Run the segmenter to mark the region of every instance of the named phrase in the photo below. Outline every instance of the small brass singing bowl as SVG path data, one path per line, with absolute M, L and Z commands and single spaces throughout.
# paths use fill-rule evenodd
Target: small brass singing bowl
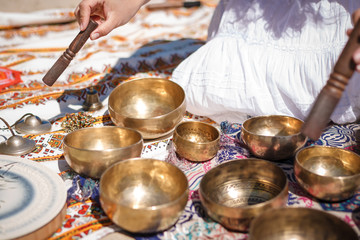
M 117 163 L 108 168 L 100 178 L 100 200 L 102 208 L 107 215 L 116 225 L 129 232 L 145 234 L 150 233 L 160 232 L 169 228 L 175 224 L 185 207 L 188 197 L 188 182 L 186 177 L 182 171 L 174 165 L 161 160 L 142 158 L 135 158 L 122 161 Z
M 323 201 L 334 202 L 342 201 L 352 197 L 360 188 L 360 156 L 352 151 L 335 147 L 323 146 L 310 146 L 301 150 L 296 154 L 294 166 L 295 177 L 299 185 L 307 192 L 314 197 Z
M 277 115 L 270 115 L 268 116 L 260 116 L 247 119 L 242 126 L 241 139 L 249 149 L 252 154 L 259 158 L 275 161 L 279 161 L 292 158 L 299 149 L 304 146 L 307 140 L 307 137 L 301 133 L 301 128 L 304 122 L 299 119 L 293 117 Z
M 200 162 L 206 161 L 214 157 L 217 153 L 219 148 L 220 134 L 219 130 L 215 127 L 209 124 L 200 122 L 193 121 L 189 121 L 180 123 L 175 129 L 173 136 L 173 142 L 175 151 L 181 156 L 191 161 Z
M 256 218 L 255 218 L 251 224 L 249 232 L 249 240 L 288 240 L 292 239 L 301 240 L 307 240 L 311 239 L 322 240 L 337 240 L 342 239 L 353 240 L 357 240 L 358 236 L 352 227 L 342 220 L 334 215 L 331 214 L 324 211 L 314 209 L 299 207 L 301 208 L 282 208 L 264 212 Z
M 107 168 L 114 163 L 129 158 L 140 157 L 143 149 L 143 140 L 140 133 L 132 129 L 113 126 L 104 126 L 102 127 L 92 127 L 76 130 L 66 135 L 63 141 L 63 148 L 65 160 L 72 169 L 76 172 L 83 175 L 98 179 L 105 170 Z
M 170 80 L 159 78 L 142 78 L 132 80 L 122 83 L 113 90 L 110 94 L 108 108 L 111 118 L 115 125 L 135 129 L 141 133 L 144 139 L 153 139 L 161 137 L 171 133 L 177 124 L 182 121 L 186 111 L 186 106 L 185 93 L 181 86 Z
M 286 205 L 288 197 L 288 181 L 286 176 L 282 169 L 270 162 L 265 160 L 252 158 L 254 159 L 250 159 L 234 160 L 221 164 L 207 172 L 201 180 L 199 189 L 201 202 L 209 217 L 219 223 L 226 228 L 234 231 L 247 232 L 253 219 L 266 210 L 282 207 Z

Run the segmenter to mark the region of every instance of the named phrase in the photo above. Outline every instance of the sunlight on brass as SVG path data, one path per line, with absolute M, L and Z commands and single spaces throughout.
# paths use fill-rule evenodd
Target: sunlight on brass
M 0 120 L 4 122 L 4 123 L 10 131 L 12 135 L 12 136 L 7 139 L 7 140 L 0 143 L 0 154 L 11 155 L 21 155 L 26 154 L 33 151 L 35 149 L 36 143 L 34 140 L 15 135 L 14 131 L 13 130 L 6 120 L 0 117 Z
M 90 88 L 86 90 L 86 97 L 85 101 L 83 105 L 83 109 L 86 111 L 95 111 L 101 109 L 103 106 L 99 98 L 98 92 L 92 87 L 90 87 Z
M 249 232 L 249 240 L 326 240 L 338 240 L 342 239 L 351 240 L 358 240 L 358 237 L 355 231 L 347 223 L 336 216 L 324 211 L 302 207 L 298 208 L 287 208 L 277 209 L 265 212 L 253 220 Z
M 116 162 L 135 157 L 140 157 L 143 146 L 143 140 L 140 133 L 132 129 L 112 126 L 103 126 L 101 127 L 92 127 L 80 129 L 74 131 L 65 136 L 63 143 L 64 156 L 66 161 L 75 172 L 94 178 L 100 178 L 101 175 L 107 167 Z
M 208 160 L 214 157 L 217 153 L 219 148 L 220 134 L 216 127 L 206 123 L 191 121 L 187 121 L 179 124 L 175 129 L 173 136 L 173 142 L 175 150 L 180 156 L 192 161 L 200 162 Z
M 115 125 L 127 127 L 135 129 L 141 133 L 144 139 L 154 139 L 168 134 L 173 131 L 176 125 L 182 120 L 186 110 L 185 95 L 184 91 L 179 85 L 172 81 L 160 78 L 143 78 L 132 80 L 122 83 L 113 90 L 110 95 L 108 108 L 111 118 Z
M 307 140 L 307 137 L 301 133 L 301 129 L 303 121 L 293 117 L 277 115 L 270 115 L 268 116 L 262 116 L 250 118 L 243 123 L 241 135 L 241 139 L 248 147 L 251 153 L 260 158 L 270 160 L 277 161 L 292 158 L 299 149 L 304 146 Z
M 101 177 L 100 182 L 100 200 L 103 210 L 112 221 L 126 231 L 137 233 L 148 233 L 159 232 L 167 229 L 174 225 L 184 210 L 188 197 L 188 182 L 186 177 L 182 171 L 174 165 L 161 160 L 140 158 L 133 158 L 115 164 L 108 168 Z
M 265 160 L 250 158 L 246 159 L 234 160 L 223 163 L 207 172 L 201 181 L 199 190 L 201 201 L 207 213 L 211 218 L 225 227 L 231 230 L 247 232 L 251 222 L 254 218 L 266 210 L 285 206 L 288 198 L 288 180 L 283 170 L 274 164 Z
M 49 121 L 41 119 L 38 116 L 33 115 L 26 117 L 27 118 L 21 120 L 15 124 L 15 127 L 16 131 L 17 131 L 24 134 L 39 134 L 43 133 L 48 132 L 51 130 L 51 124 Z
M 296 154 L 294 166 L 295 177 L 300 186 L 313 196 L 324 201 L 335 202 L 345 200 L 352 197 L 360 188 L 360 156 L 352 151 L 335 147 L 321 146 L 311 146 L 301 150 Z

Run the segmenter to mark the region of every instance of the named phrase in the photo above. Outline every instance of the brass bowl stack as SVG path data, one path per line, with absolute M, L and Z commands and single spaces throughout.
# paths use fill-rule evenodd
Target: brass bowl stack
M 195 121 L 187 121 L 179 124 L 175 129 L 173 136 L 173 142 L 175 150 L 180 156 L 192 161 L 198 162 L 202 162 L 210 159 L 214 157 L 217 153 L 219 148 L 220 134 L 216 127 L 209 124 Z
M 252 223 L 249 232 L 249 240 L 288 240 L 292 239 L 301 240 L 308 240 L 312 239 L 321 240 L 337 240 L 341 239 L 352 240 L 358 240 L 358 236 L 351 226 L 336 216 L 320 210 L 299 207 L 301 208 L 283 208 L 267 211 L 255 218 Z
M 288 180 L 283 170 L 274 164 L 265 160 L 257 159 L 248 159 L 234 160 L 221 164 L 210 170 L 205 174 L 200 183 L 200 199 L 208 215 L 217 222 L 218 222 L 228 229 L 243 232 L 247 232 L 252 220 L 266 210 L 285 206 L 288 198 Z
M 360 156 L 357 154 L 348 150 L 335 147 L 323 146 L 311 146 L 303 149 L 298 152 L 295 157 L 294 170 L 296 179 L 300 186 L 307 191 L 310 195 L 323 201 L 334 202 L 345 200 L 353 196 L 360 188 Z
M 132 129 L 113 126 L 104 126 L 102 127 L 92 127 L 80 129 L 72 132 L 66 135 L 63 142 L 63 147 L 65 160 L 74 171 L 80 174 L 95 178 L 100 178 L 101 174 L 113 163 L 129 158 L 140 157 L 143 149 L 143 140 L 140 133 Z
M 172 226 L 178 219 L 185 207 L 188 197 L 188 182 L 186 177 L 182 171 L 175 166 L 164 161 L 160 160 L 141 158 L 136 158 L 119 162 L 111 166 L 105 171 L 100 180 L 100 200 L 103 210 L 112 221 L 123 229 L 130 232 L 137 233 L 152 233 L 165 230 Z
M 301 128 L 303 124 L 303 121 L 293 117 L 277 115 L 270 115 L 268 116 L 260 116 L 251 118 L 245 121 L 242 126 L 241 139 L 247 146 L 252 154 L 260 158 L 275 161 L 279 161 L 293 157 L 298 150 L 305 145 L 308 138 L 301 133 Z
M 166 135 L 172 132 L 177 124 L 182 120 L 186 110 L 185 91 L 176 83 L 167 79 L 157 78 L 143 78 L 132 80 L 122 83 L 113 90 L 109 97 L 108 109 L 112 120 L 115 125 L 131 128 L 139 131 L 144 139 L 155 139 Z

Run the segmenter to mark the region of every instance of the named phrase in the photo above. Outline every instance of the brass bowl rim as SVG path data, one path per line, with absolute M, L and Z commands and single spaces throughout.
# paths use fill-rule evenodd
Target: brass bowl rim
M 313 208 L 303 207 L 302 206 L 298 207 L 293 207 L 285 206 L 287 207 L 282 207 L 274 209 L 264 211 L 263 213 L 259 215 L 254 218 L 252 223 L 249 228 L 249 234 L 251 234 L 257 228 L 257 224 L 256 223 L 266 216 L 268 215 L 272 215 L 273 212 L 283 211 L 298 212 L 303 213 L 304 211 L 308 211 L 312 215 L 313 213 L 327 219 L 335 219 L 340 220 L 342 227 L 344 226 L 354 234 L 357 236 L 357 234 L 355 230 L 348 224 L 343 220 L 335 215 L 330 213 L 323 210 Z M 301 227 L 299 224 L 299 229 L 301 229 Z M 311 219 L 313 218 L 309 218 L 307 219 Z
M 221 134 L 219 130 L 214 126 L 210 124 L 199 121 L 183 121 L 185 122 L 181 122 L 175 127 L 174 131 L 180 139 L 189 143 L 199 145 L 205 145 L 218 142 L 220 140 Z M 178 133 L 178 127 L 181 125 L 186 124 L 188 123 L 199 123 L 203 125 L 206 125 L 216 130 L 218 135 L 217 135 L 216 139 L 213 140 L 208 142 L 194 142 L 190 141 L 182 136 L 182 135 Z
M 244 127 L 245 123 L 250 122 L 251 120 L 263 118 L 278 117 L 282 117 L 294 119 L 299 121 L 302 123 L 304 123 L 304 121 L 298 118 L 286 115 L 262 115 L 258 116 L 255 116 L 248 119 L 243 122 L 241 126 L 241 130 L 253 135 L 257 136 L 273 138 L 272 137 L 282 138 L 286 138 L 301 135 L 303 135 L 300 129 L 298 133 L 289 135 L 281 136 L 272 136 L 260 134 L 255 133 L 249 130 L 248 130 Z M 306 138 L 307 140 L 307 137 Z M 306 141 L 305 142 L 306 144 Z
M 145 78 L 147 77 L 143 78 L 138 78 L 125 81 L 120 84 L 113 89 L 109 96 L 109 101 L 110 103 L 110 98 L 115 94 L 115 90 L 119 89 L 119 88 L 125 84 L 135 82 L 133 81 L 138 81 L 147 79 L 154 80 L 163 80 L 168 81 L 179 87 L 183 95 L 183 98 L 181 104 L 171 111 L 165 114 L 160 115 L 152 117 L 142 118 L 136 118 L 131 116 L 127 116 L 123 114 L 118 113 L 112 106 L 111 104 L 108 104 L 108 108 L 116 114 L 119 115 L 123 116 L 128 119 L 141 120 L 146 121 L 163 118 L 163 117 L 171 114 L 174 112 L 178 111 L 181 107 L 186 101 L 186 97 L 184 89 L 178 84 L 175 82 L 171 80 L 164 78 L 159 78 L 153 77 Z
M 162 209 L 176 204 L 181 201 L 181 200 L 184 196 L 189 194 L 189 185 L 187 177 L 181 169 L 174 165 L 165 161 L 157 159 L 150 158 L 146 158 L 137 157 L 133 158 L 126 159 L 122 161 L 111 164 L 102 174 L 100 178 L 99 185 L 99 189 L 100 197 L 104 197 L 109 201 L 115 204 L 115 205 L 119 205 L 125 208 L 131 209 L 134 210 L 153 210 L 151 211 Z M 174 200 L 163 204 L 152 206 L 137 208 L 133 208 L 115 201 L 106 194 L 102 190 L 101 192 L 102 184 L 102 180 L 104 175 L 114 167 L 117 165 L 124 164 L 131 161 L 145 161 L 143 160 L 149 161 L 164 162 L 165 164 L 169 164 L 174 167 L 177 168 L 186 181 L 186 186 L 187 186 L 184 192 L 178 197 Z M 185 197 L 188 198 L 188 196 Z
M 214 201 L 203 193 L 203 190 L 201 182 L 200 180 L 200 184 L 199 189 L 200 195 L 213 204 L 224 208 L 237 210 L 235 209 L 248 210 L 264 207 L 272 202 L 276 201 L 276 198 L 280 196 L 285 192 L 288 192 L 288 186 L 289 182 L 284 170 L 275 164 L 266 160 L 258 158 L 247 158 L 245 159 L 233 159 L 229 160 L 226 162 L 219 165 L 218 166 L 232 162 L 237 161 L 254 161 L 263 162 L 267 163 L 272 164 L 277 168 L 279 169 L 283 176 L 285 180 L 285 185 L 277 195 L 270 199 L 263 202 L 251 205 L 242 206 L 238 207 L 232 207 L 224 205 Z M 202 179 L 204 178 L 206 174 L 210 172 L 216 170 L 217 166 L 208 171 L 203 177 Z
M 66 147 L 70 149 L 73 149 L 81 151 L 96 152 L 105 152 L 117 150 L 125 150 L 134 146 L 135 145 L 140 144 L 144 144 L 143 138 L 139 131 L 136 130 L 131 128 L 118 126 L 101 126 L 97 127 L 89 127 L 78 129 L 69 133 L 64 137 L 63 142 L 64 147 Z M 135 143 L 132 144 L 124 147 L 111 148 L 103 149 L 90 149 L 74 147 L 67 144 L 66 143 L 66 139 L 67 139 L 69 135 L 74 134 L 78 132 L 83 131 L 94 129 L 96 128 L 97 129 L 106 128 L 110 129 L 111 128 L 117 128 L 131 131 L 136 133 L 140 136 L 140 140 Z
M 334 149 L 338 150 L 352 154 L 356 156 L 360 159 L 360 155 L 356 153 L 349 150 L 331 146 L 313 145 L 312 146 L 308 146 L 301 149 L 295 154 L 295 158 L 294 163 L 298 165 L 304 170 L 311 174 L 316 175 L 314 176 L 320 177 L 326 179 L 340 179 L 338 180 L 345 179 L 349 179 L 360 176 L 360 172 L 356 174 L 345 176 L 333 176 L 321 175 L 309 170 L 310 169 L 305 168 L 298 160 L 298 156 L 301 152 L 311 148 L 323 148 Z

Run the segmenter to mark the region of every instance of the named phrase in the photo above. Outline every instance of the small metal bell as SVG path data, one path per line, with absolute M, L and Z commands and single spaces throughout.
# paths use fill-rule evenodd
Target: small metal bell
M 87 91 L 86 93 L 86 97 L 85 101 L 83 105 L 83 109 L 86 111 L 95 111 L 101 109 L 103 106 L 99 98 L 98 92 L 92 87 L 90 87 Z
M 15 126 L 16 131 L 17 131 L 24 134 L 38 134 L 42 133 L 47 132 L 51 129 L 51 123 L 48 121 L 40 119 L 38 116 L 32 115 L 16 123 Z
M 13 136 L 9 137 L 6 141 L 0 143 L 0 154 L 13 155 L 22 155 L 30 152 L 34 150 L 35 148 L 36 142 L 33 140 L 24 138 L 20 136 L 16 136 L 10 126 L 4 119 L 0 118 L 7 126 L 8 128 L 11 132 Z
M 8 155 L 22 155 L 30 152 L 34 149 L 36 144 L 34 140 L 24 138 L 20 136 L 14 135 L 4 142 L 0 143 L 0 153 Z

